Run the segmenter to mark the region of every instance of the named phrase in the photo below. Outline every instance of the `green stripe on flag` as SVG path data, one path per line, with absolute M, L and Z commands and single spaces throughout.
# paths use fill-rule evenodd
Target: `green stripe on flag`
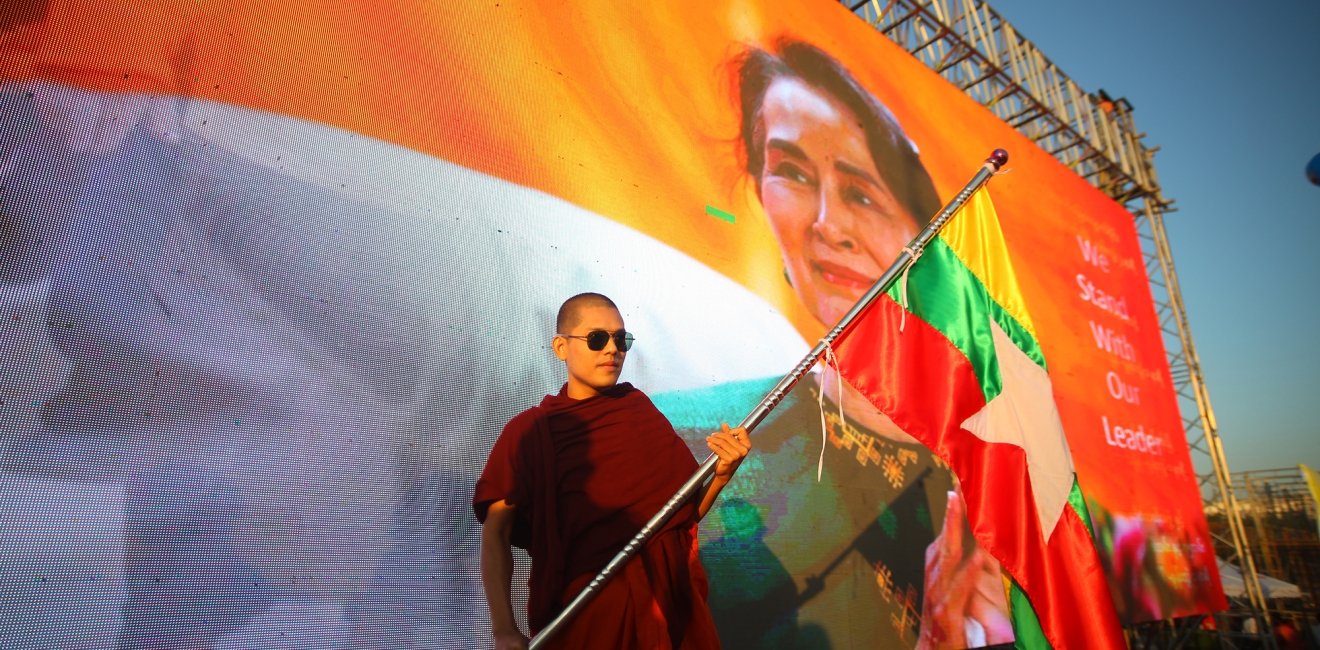
M 1079 516 L 1086 527 L 1093 541 L 1095 540 L 1095 531 L 1092 523 L 1087 504 L 1079 485 L 1074 475 L 1074 480 L 1068 498 L 1069 503 Z
M 1053 649 L 1044 634 L 1034 609 L 1025 593 L 1015 580 L 1011 580 L 1009 598 L 1011 622 L 1013 626 L 1015 639 L 1014 646 L 1020 650 L 1032 650 Z M 1068 497 L 1068 504 L 1080 518 L 1094 541 L 1094 531 L 1086 502 L 1075 477 Z
M 987 403 L 1002 391 L 1002 383 L 994 349 L 990 321 L 996 322 L 1023 353 L 1041 368 L 1046 368 L 1043 353 L 1032 335 L 1010 314 L 991 298 L 984 285 L 943 241 L 937 238 L 928 244 L 919 260 L 909 269 L 907 281 L 907 305 L 911 313 L 937 329 L 968 358 L 982 387 Z M 902 278 L 887 291 L 893 299 L 902 303 L 903 283 Z
M 1036 614 L 1026 595 L 1015 581 L 1011 581 L 1011 586 L 1009 595 L 1011 619 L 1014 632 L 1014 646 L 1019 650 L 1032 650 L 1053 649 L 1044 634 Z

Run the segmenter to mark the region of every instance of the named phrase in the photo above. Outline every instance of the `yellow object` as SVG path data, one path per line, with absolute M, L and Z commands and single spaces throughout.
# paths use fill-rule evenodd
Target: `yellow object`
M 1316 516 L 1318 524 L 1318 532 L 1320 532 L 1320 474 L 1303 464 L 1298 464 L 1301 472 L 1308 486 L 1317 511 Z

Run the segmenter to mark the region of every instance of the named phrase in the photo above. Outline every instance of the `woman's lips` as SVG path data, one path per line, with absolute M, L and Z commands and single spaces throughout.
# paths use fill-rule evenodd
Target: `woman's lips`
M 813 262 L 812 265 L 815 271 L 827 282 L 848 288 L 864 290 L 869 289 L 875 281 L 875 277 L 860 273 L 849 267 L 823 260 Z

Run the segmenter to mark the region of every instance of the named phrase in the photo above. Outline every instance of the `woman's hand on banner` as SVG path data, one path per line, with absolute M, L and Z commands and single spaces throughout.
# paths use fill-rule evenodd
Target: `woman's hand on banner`
M 978 546 L 967 524 L 964 504 L 959 493 L 951 490 L 941 532 L 926 550 L 925 586 L 918 648 L 924 650 L 940 648 L 962 648 L 1009 642 L 1013 639 L 999 563 L 986 551 Z

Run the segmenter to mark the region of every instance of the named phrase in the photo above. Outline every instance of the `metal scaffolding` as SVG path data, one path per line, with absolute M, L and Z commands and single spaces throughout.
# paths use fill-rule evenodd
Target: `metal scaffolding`
M 1247 531 L 1255 558 L 1265 574 L 1295 583 L 1306 594 L 1315 595 L 1320 589 L 1320 530 L 1317 526 L 1317 504 L 1298 465 L 1285 468 L 1239 472 L 1233 474 L 1235 490 L 1243 515 L 1250 520 Z
M 1256 632 L 1250 635 L 1258 647 L 1275 648 L 1268 608 L 1261 587 L 1187 317 L 1164 224 L 1164 216 L 1172 210 L 1171 202 L 1163 197 L 1152 160 L 1158 148 L 1146 146 L 1133 121 L 1130 103 L 1101 91 L 1091 93 L 1083 90 L 991 7 L 979 0 L 842 0 L 851 11 L 1127 209 L 1135 219 L 1186 434 L 1200 484 L 1205 512 L 1224 525 L 1211 531 L 1219 557 L 1242 567 L 1246 591 L 1244 599 L 1230 599 L 1231 609 L 1218 617 L 1221 644 L 1232 645 L 1246 619 L 1254 619 Z M 1178 647 L 1190 637 L 1201 617 L 1188 620 L 1156 622 L 1128 631 L 1134 646 Z

